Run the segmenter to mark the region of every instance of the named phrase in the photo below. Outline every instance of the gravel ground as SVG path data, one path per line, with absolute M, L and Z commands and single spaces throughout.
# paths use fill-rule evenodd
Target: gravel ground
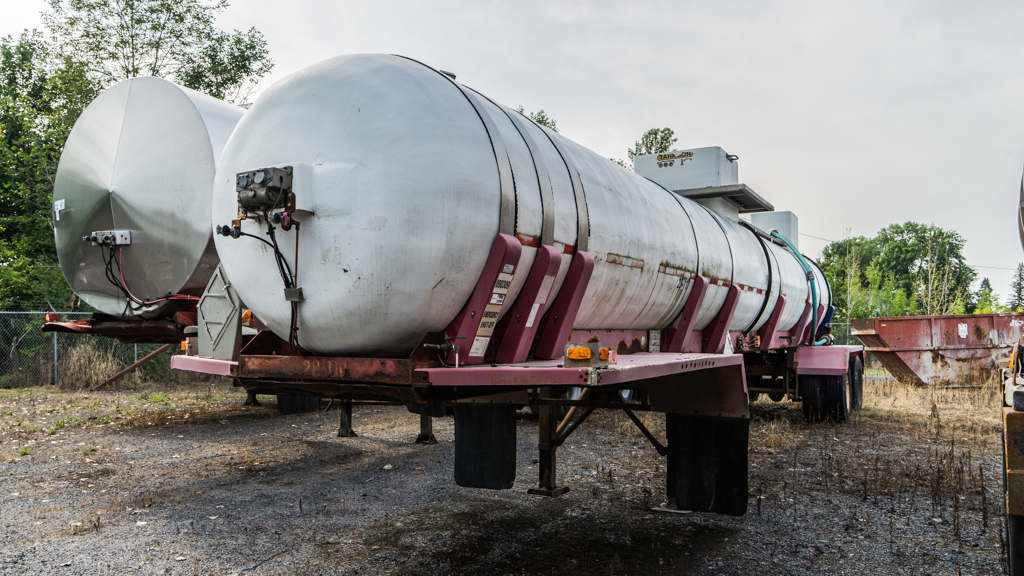
M 573 489 L 555 500 L 525 494 L 536 481 L 536 421 L 520 412 L 518 481 L 511 491 L 486 491 L 456 487 L 452 478 L 454 448 L 452 418 L 435 419 L 436 445 L 414 445 L 419 418 L 398 406 L 356 406 L 354 420 L 358 438 L 337 438 L 338 412 L 280 416 L 270 396 L 261 407 L 242 407 L 243 395 L 226 386 L 80 394 L 41 388 L 0 391 L 0 574 L 951 574 L 1002 574 L 998 399 L 976 391 L 944 394 L 876 383 L 852 425 L 804 424 L 799 404 L 756 402 L 751 433 L 750 508 L 743 518 L 652 511 L 664 498 L 664 463 L 622 415 L 598 410 L 559 451 L 559 478 Z

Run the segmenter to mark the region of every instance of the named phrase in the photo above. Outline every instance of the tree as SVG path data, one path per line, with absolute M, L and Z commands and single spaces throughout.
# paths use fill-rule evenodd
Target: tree
M 1024 311 L 1024 263 L 1020 263 L 1017 268 L 1010 287 L 1011 291 L 1009 297 L 1008 306 L 1011 311 Z
M 976 303 L 972 312 L 976 314 L 983 314 L 1000 313 L 1010 311 L 1007 306 L 1000 304 L 994 293 L 990 282 L 988 278 L 983 278 L 978 290 L 975 294 Z
M 823 251 L 820 264 L 833 289 L 833 299 L 838 318 L 853 318 L 918 314 L 950 314 L 973 310 L 975 294 L 969 290 L 977 273 L 967 265 L 963 255 L 964 240 L 958 233 L 931 225 L 908 222 L 885 227 L 873 238 L 857 237 L 831 243 Z
M 90 74 L 98 84 L 105 86 L 137 76 L 152 76 L 169 78 L 185 86 L 244 105 L 260 78 L 271 70 L 273 64 L 269 57 L 265 39 L 255 28 L 227 33 L 214 28 L 215 17 L 229 5 L 225 0 L 61 0 L 49 0 L 51 10 L 43 18 L 62 54 L 73 56 L 87 63 Z
M 627 154 L 630 161 L 639 155 L 664 153 L 670 151 L 673 145 L 677 140 L 674 136 L 674 131 L 669 128 L 652 128 L 643 134 L 640 140 L 636 142 L 635 148 L 627 148 Z
M 62 146 L 76 118 L 97 93 L 97 86 L 88 78 L 84 65 L 71 59 L 55 56 L 40 34 L 26 32 L 16 41 L 9 37 L 0 40 L 0 307 L 42 308 L 49 302 L 62 307 L 72 294 L 60 270 L 55 252 L 50 207 L 53 183 Z
M 543 109 L 536 112 L 526 113 L 524 108 L 521 104 L 516 111 L 520 114 L 526 116 L 538 124 L 548 128 L 554 132 L 558 133 L 559 131 L 557 127 L 557 121 L 549 117 Z

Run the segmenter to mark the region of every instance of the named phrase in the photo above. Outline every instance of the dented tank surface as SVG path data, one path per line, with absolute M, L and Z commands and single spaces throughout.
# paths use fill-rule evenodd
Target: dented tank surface
M 997 371 L 1000 360 L 1009 358 L 1012 347 L 1024 333 L 1024 313 L 984 314 L 874 318 L 852 320 L 851 331 L 895 378 L 920 384 L 961 383 L 974 380 L 986 380 Z
M 117 258 L 126 288 L 144 302 L 173 294 L 200 295 L 218 262 L 211 236 L 209 198 L 217 160 L 244 109 L 157 78 L 134 78 L 117 84 L 100 94 L 80 115 L 64 147 L 55 177 L 53 214 L 59 263 L 69 285 L 85 302 L 104 313 L 118 316 L 152 318 L 164 316 L 170 301 L 163 300 L 136 310 L 126 306 L 126 296 L 107 279 L 105 256 Z M 82 238 L 102 231 L 123 233 L 111 246 L 101 246 Z
M 465 304 L 475 286 L 497 233 L 516 236 L 524 248 L 501 313 L 509 308 L 523 286 L 540 244 L 552 244 L 563 256 L 547 301 L 554 300 L 576 249 L 593 254 L 596 264 L 574 326 L 581 329 L 649 330 L 666 328 L 677 318 L 699 273 L 711 280 L 694 329 L 707 327 L 723 306 L 730 284 L 742 289 L 730 331 L 757 329 L 767 321 L 781 293 L 787 298 L 778 330 L 788 330 L 798 321 L 811 295 L 808 280 L 797 259 L 783 247 L 759 240 L 752 231 L 615 164 L 416 61 L 393 55 L 348 55 L 325 60 L 285 78 L 264 92 L 237 126 L 219 164 L 213 196 L 213 225 L 225 226 L 238 216 L 236 174 L 262 168 L 292 166 L 298 230 L 275 232 L 281 254 L 294 265 L 302 300 L 297 306 L 297 342 L 309 353 L 398 357 L 408 353 L 426 333 L 444 330 Z M 293 304 L 287 300 L 273 249 L 255 239 L 214 236 L 221 262 L 243 300 L 278 336 L 289 339 Z M 260 216 L 241 220 L 241 232 L 267 239 L 267 222 Z M 825 280 L 816 268 L 813 273 L 825 307 L 832 300 Z

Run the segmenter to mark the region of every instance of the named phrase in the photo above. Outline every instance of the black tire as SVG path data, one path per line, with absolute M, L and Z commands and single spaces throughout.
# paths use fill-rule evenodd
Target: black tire
M 1007 514 L 1006 518 L 1007 526 L 1007 541 L 1008 539 L 1007 551 L 1010 576 L 1024 576 L 1024 516 L 1016 516 Z
M 825 414 L 829 420 L 840 423 L 849 423 L 852 409 L 852 388 L 849 374 L 828 376 L 823 377 L 825 387 L 824 394 Z
M 803 375 L 798 377 L 798 382 L 804 415 L 808 422 L 812 423 L 821 421 L 825 417 L 824 402 L 823 378 L 818 375 Z
M 855 410 L 861 410 L 863 403 L 863 363 L 859 355 L 854 355 L 850 357 L 849 366 L 849 373 L 851 384 L 851 390 L 853 402 L 852 407 Z
M 756 391 L 749 391 L 748 394 L 748 402 L 752 404 L 757 401 L 760 395 L 760 392 Z
M 320 398 L 309 396 L 290 394 L 277 394 L 278 404 L 278 410 L 280 414 L 284 415 L 315 412 L 319 410 L 320 404 Z
M 1009 576 L 1024 576 L 1024 517 L 1011 515 L 1006 512 L 1007 550 L 1007 557 Z M 1002 465 L 1001 469 L 1004 489 L 1004 496 L 1008 492 L 1007 488 L 1005 434 L 1002 440 Z
M 768 395 L 769 399 L 775 402 L 781 402 L 786 396 L 784 392 L 769 392 Z
M 574 400 L 578 400 L 582 394 L 584 388 L 580 387 L 570 387 L 566 389 L 566 393 L 562 395 L 562 399 Z M 563 420 L 568 414 L 572 407 L 565 405 L 558 406 L 558 417 Z

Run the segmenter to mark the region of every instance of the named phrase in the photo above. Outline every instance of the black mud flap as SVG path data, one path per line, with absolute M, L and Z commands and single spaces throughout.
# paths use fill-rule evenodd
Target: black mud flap
M 320 399 L 319 397 L 296 394 L 281 393 L 277 395 L 279 413 L 283 415 L 317 412 L 320 406 Z
M 511 405 L 489 404 L 456 404 L 454 412 L 455 428 L 455 479 L 457 484 L 464 487 L 494 489 L 509 489 L 513 487 L 516 464 L 516 434 L 515 407 Z
M 667 467 L 667 495 L 670 502 L 674 500 L 679 510 L 703 511 L 738 516 L 746 513 L 748 494 L 747 460 L 748 452 L 749 418 L 723 418 L 666 414 L 666 424 L 668 444 Z
M 437 418 L 444 417 L 446 414 L 446 402 L 431 402 L 424 404 L 417 404 L 409 403 L 406 405 L 407 409 L 410 413 L 422 415 L 425 413 L 429 416 Z

